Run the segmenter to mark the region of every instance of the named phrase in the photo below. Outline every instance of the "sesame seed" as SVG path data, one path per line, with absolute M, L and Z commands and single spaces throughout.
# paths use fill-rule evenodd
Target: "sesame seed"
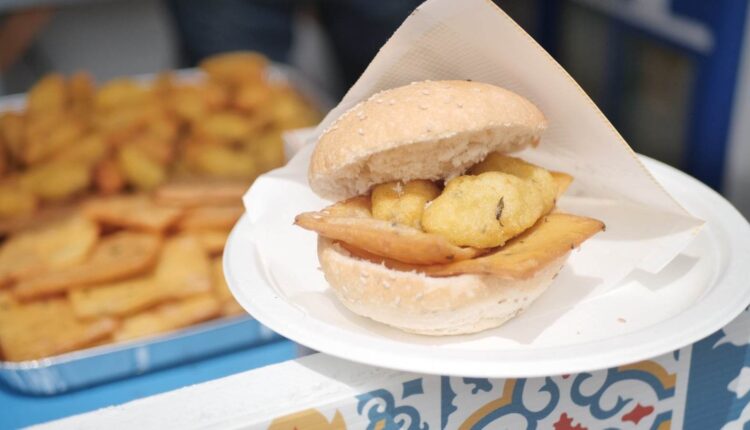
M 393 189 L 400 197 L 403 193 L 403 186 L 401 182 L 397 182 L 393 187 Z
M 364 135 L 364 131 L 360 128 L 358 130 L 357 128 L 357 133 L 360 135 Z
M 390 288 L 390 284 L 386 282 L 383 282 L 382 286 L 384 289 L 388 289 Z
M 420 109 L 424 110 L 428 109 L 428 106 L 424 104 L 420 104 L 419 107 Z
M 375 101 L 374 99 L 375 103 L 380 104 L 382 103 L 382 99 L 375 99 Z
M 428 95 L 430 94 L 429 90 L 425 89 L 420 92 L 424 95 Z
M 463 108 L 463 103 L 457 103 L 457 107 L 459 108 Z
M 401 300 L 400 296 L 396 296 L 395 301 L 394 299 L 394 304 L 397 305 L 399 305 Z
M 395 104 L 395 100 L 394 99 L 390 99 L 388 102 L 388 105 L 393 105 Z
M 481 89 L 479 88 L 474 87 L 473 89 L 472 87 L 472 91 L 477 92 L 477 93 L 481 92 Z

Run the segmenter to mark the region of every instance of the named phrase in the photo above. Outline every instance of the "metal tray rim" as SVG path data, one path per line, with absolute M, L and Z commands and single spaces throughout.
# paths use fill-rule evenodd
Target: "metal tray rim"
M 249 314 L 219 318 L 166 333 L 153 335 L 131 340 L 81 349 L 45 358 L 15 362 L 11 361 L 0 361 L 0 371 L 12 371 L 38 369 L 57 365 L 79 360 L 93 358 L 103 355 L 120 352 L 140 347 L 148 347 L 163 342 L 167 342 L 194 335 L 254 320 Z

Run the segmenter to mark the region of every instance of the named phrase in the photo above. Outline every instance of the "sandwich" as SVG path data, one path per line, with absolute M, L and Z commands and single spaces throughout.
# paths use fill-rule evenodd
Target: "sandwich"
M 352 312 L 407 332 L 436 336 L 474 333 L 501 325 L 529 307 L 552 283 L 573 250 L 605 227 L 602 221 L 557 210 L 556 202 L 574 178 L 562 172 L 552 172 L 508 154 L 539 145 L 547 123 L 543 114 L 532 102 L 513 92 L 490 84 L 467 81 L 421 81 L 375 94 L 341 115 L 319 138 L 311 158 L 308 174 L 309 184 L 316 194 L 337 203 L 319 211 L 299 214 L 294 223 L 318 234 L 318 256 L 321 269 L 338 300 Z

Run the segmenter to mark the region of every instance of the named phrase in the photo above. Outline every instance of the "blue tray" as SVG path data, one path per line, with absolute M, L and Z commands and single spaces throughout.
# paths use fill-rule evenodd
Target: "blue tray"
M 140 339 L 128 342 L 101 346 L 42 359 L 20 362 L 0 362 L 0 381 L 12 388 L 25 394 L 42 395 L 52 395 L 131 376 L 239 349 L 263 344 L 281 337 L 248 316 L 241 316 L 215 320 L 167 334 Z

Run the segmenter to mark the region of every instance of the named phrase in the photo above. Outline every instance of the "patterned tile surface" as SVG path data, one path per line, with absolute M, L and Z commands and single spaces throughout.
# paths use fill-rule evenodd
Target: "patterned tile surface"
M 688 430 L 719 429 L 750 429 L 750 312 L 746 310 L 742 315 L 722 330 L 687 348 L 646 361 L 595 372 L 527 379 L 495 379 L 425 376 L 414 378 L 357 395 L 349 401 L 305 410 L 269 421 L 265 427 L 273 430 L 312 429 L 422 430 L 539 429 L 568 430 L 617 429 L 648 429 L 659 430 L 683 428 Z

